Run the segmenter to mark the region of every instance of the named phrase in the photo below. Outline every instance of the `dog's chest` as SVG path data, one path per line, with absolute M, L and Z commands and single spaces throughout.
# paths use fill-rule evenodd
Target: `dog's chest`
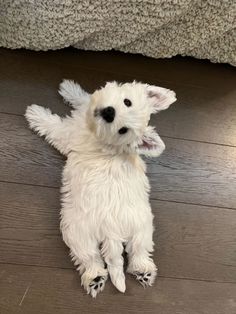
M 145 173 L 145 164 L 139 156 L 129 156 L 129 158 L 125 158 L 122 156 L 111 159 L 106 158 L 86 159 L 81 159 L 71 158 L 67 163 L 63 173 L 63 178 L 64 186 L 68 188 L 72 198 L 76 199 L 76 204 L 82 207 L 86 206 L 88 211 L 102 206 L 103 208 L 111 211 L 114 208 L 118 209 L 118 208 L 138 205 L 134 203 L 146 201 L 149 191 L 149 183 Z

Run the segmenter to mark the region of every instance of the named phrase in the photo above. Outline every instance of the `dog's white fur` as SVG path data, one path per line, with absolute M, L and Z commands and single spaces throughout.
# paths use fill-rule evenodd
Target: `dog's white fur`
M 146 168 L 144 162 L 139 155 L 154 156 L 159 156 L 165 148 L 164 144 L 154 129 L 148 125 L 151 114 L 167 108 L 176 100 L 174 92 L 164 88 L 133 82 L 134 83 L 119 84 L 115 82 L 107 83 L 105 87 L 96 91 L 91 95 L 87 93 L 76 83 L 66 80 L 60 86 L 59 93 L 74 107 L 71 117 L 61 118 L 47 109 L 33 104 L 27 108 L 25 116 L 29 123 L 30 127 L 46 138 L 46 140 L 68 158 L 63 172 L 62 189 L 61 229 L 64 241 L 70 249 L 72 259 L 82 275 L 81 282 L 87 292 L 94 297 L 104 288 L 104 284 L 109 272 L 112 282 L 121 293 L 126 290 L 123 268 L 123 243 L 128 254 L 129 263 L 127 271 L 135 275 L 143 285 L 152 285 L 156 275 L 156 267 L 150 255 L 153 250 L 153 218 L 149 201 L 149 183 L 145 173 Z M 107 123 L 99 114 L 103 108 L 111 105 L 115 110 L 116 114 L 113 123 Z M 117 132 L 123 127 L 129 128 L 125 135 Z M 128 107 L 124 104 L 124 99 L 128 99 L 132 102 L 132 106 Z

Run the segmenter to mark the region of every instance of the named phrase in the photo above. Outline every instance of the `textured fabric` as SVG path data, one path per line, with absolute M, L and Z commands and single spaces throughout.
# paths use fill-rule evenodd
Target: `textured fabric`
M 236 0 L 99 0 L 0 0 L 0 46 L 11 48 L 26 48 L 36 50 L 58 49 L 69 46 L 85 49 L 96 50 L 105 50 L 114 49 L 127 52 L 139 53 L 156 58 L 173 56 L 178 54 L 192 56 L 199 58 L 207 58 L 214 62 L 225 62 L 236 65 L 236 31 L 235 24 Z

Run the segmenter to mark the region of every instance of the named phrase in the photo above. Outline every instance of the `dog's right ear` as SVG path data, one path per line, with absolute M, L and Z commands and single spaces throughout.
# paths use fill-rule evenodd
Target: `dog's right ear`
M 159 112 L 159 111 L 167 109 L 171 104 L 177 100 L 176 97 L 176 95 L 174 91 L 164 88 L 152 85 L 148 85 L 147 88 L 147 94 L 148 98 L 150 101 L 151 105 L 153 108 L 152 112 L 155 113 Z

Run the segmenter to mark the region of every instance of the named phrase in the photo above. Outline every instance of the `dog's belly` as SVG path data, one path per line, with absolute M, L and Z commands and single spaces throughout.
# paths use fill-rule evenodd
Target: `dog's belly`
M 125 240 L 129 238 L 146 226 L 150 226 L 152 222 L 152 215 L 149 203 L 149 183 L 144 171 L 142 164 L 137 167 L 129 163 L 127 165 L 117 162 L 113 164 L 110 162 L 99 162 L 99 160 L 95 163 L 81 162 L 76 164 L 72 164 L 68 161 L 63 174 L 62 202 L 63 202 L 62 213 L 62 219 L 68 223 L 76 224 L 82 228 L 86 226 L 87 231 L 91 232 L 100 241 L 108 236 Z

